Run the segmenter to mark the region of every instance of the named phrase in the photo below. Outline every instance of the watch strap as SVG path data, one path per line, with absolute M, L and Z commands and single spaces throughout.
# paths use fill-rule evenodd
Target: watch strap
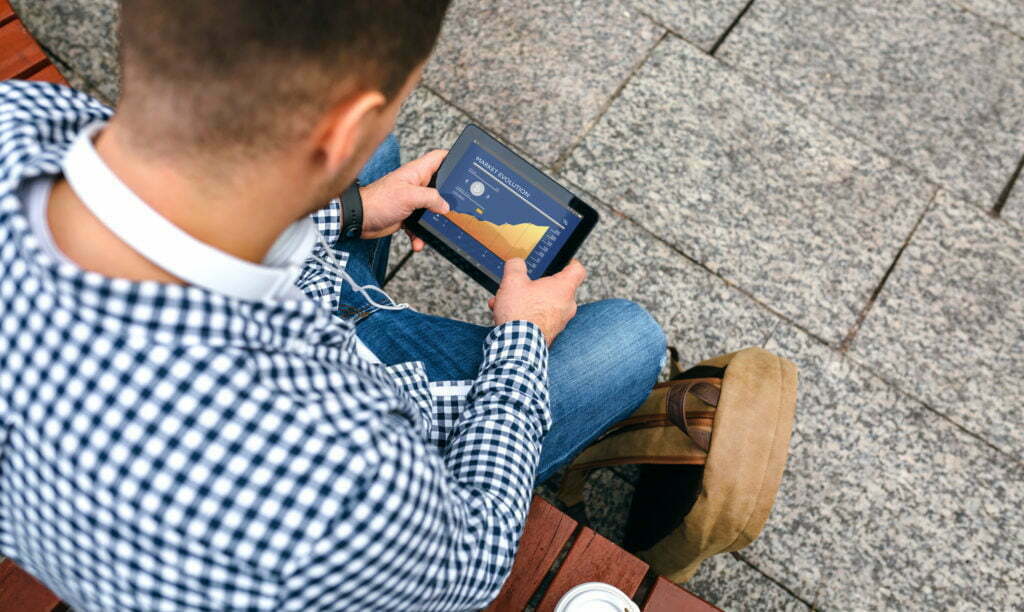
M 342 223 L 340 233 L 340 239 L 356 239 L 360 237 L 363 223 L 363 205 L 358 181 L 357 180 L 342 193 L 340 200 L 341 202 L 341 219 Z

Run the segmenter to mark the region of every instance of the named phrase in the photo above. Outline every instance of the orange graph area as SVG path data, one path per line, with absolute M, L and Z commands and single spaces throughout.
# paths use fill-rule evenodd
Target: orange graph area
M 445 216 L 453 223 L 473 237 L 503 260 L 507 260 L 514 257 L 527 258 L 536 245 L 547 231 L 548 227 L 535 225 L 527 223 L 517 224 L 503 224 L 499 225 L 478 219 L 472 215 L 451 211 Z

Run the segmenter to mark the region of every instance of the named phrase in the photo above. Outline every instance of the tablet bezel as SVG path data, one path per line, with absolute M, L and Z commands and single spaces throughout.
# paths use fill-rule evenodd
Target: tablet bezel
M 469 124 L 465 128 L 432 178 L 429 185 L 434 187 L 445 180 L 474 141 L 480 141 L 490 147 L 498 148 L 503 154 L 502 161 L 529 182 L 543 189 L 563 192 L 570 197 L 567 206 L 582 216 L 580 222 L 540 276 L 544 277 L 559 272 L 568 264 L 599 220 L 599 213 L 580 198 L 474 124 Z M 446 242 L 420 223 L 426 209 L 419 209 L 408 218 L 405 225 L 411 232 L 492 293 L 497 293 L 499 282 L 493 279 L 470 259 L 451 248 Z

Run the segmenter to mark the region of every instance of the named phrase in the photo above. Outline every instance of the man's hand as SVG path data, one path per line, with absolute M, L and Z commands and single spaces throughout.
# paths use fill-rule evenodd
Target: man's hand
M 447 150 L 434 150 L 420 158 L 404 165 L 367 186 L 361 188 L 364 211 L 364 219 L 362 231 L 362 238 L 375 238 L 392 234 L 401 228 L 401 223 L 417 209 L 424 208 L 441 215 L 449 212 L 449 206 L 436 189 L 427 187 L 431 178 L 441 164 L 447 154 Z M 418 251 L 423 249 L 424 243 L 410 234 L 413 250 Z
M 575 314 L 577 309 L 575 297 L 576 291 L 586 277 L 585 269 L 580 262 L 574 259 L 559 273 L 533 281 L 528 277 L 526 265 L 522 259 L 514 258 L 505 262 L 504 275 L 497 294 L 487 302 L 492 310 L 496 326 L 512 320 L 525 320 L 536 324 L 541 330 L 549 346 Z

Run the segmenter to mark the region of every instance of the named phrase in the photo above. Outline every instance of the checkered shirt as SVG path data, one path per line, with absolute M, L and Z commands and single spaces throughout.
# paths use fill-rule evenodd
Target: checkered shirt
M 310 261 L 297 283 L 311 299 L 243 301 L 194 287 L 108 278 L 50 258 L 31 231 L 18 190 L 31 177 L 59 174 L 61 157 L 77 133 L 92 122 L 108 118 L 112 111 L 81 93 L 51 84 L 10 81 L 0 87 L 0 549 L 77 610 L 457 610 L 485 607 L 507 576 L 526 516 L 543 435 L 549 427 L 546 349 L 538 328 L 523 321 L 495 327 L 482 346 L 484 362 L 467 395 L 451 392 L 453 384 L 428 384 L 421 362 L 383 368 L 357 357 L 353 325 L 333 316 L 341 284 L 334 274 Z M 314 216 L 330 245 L 339 237 L 338 206 L 336 201 Z

